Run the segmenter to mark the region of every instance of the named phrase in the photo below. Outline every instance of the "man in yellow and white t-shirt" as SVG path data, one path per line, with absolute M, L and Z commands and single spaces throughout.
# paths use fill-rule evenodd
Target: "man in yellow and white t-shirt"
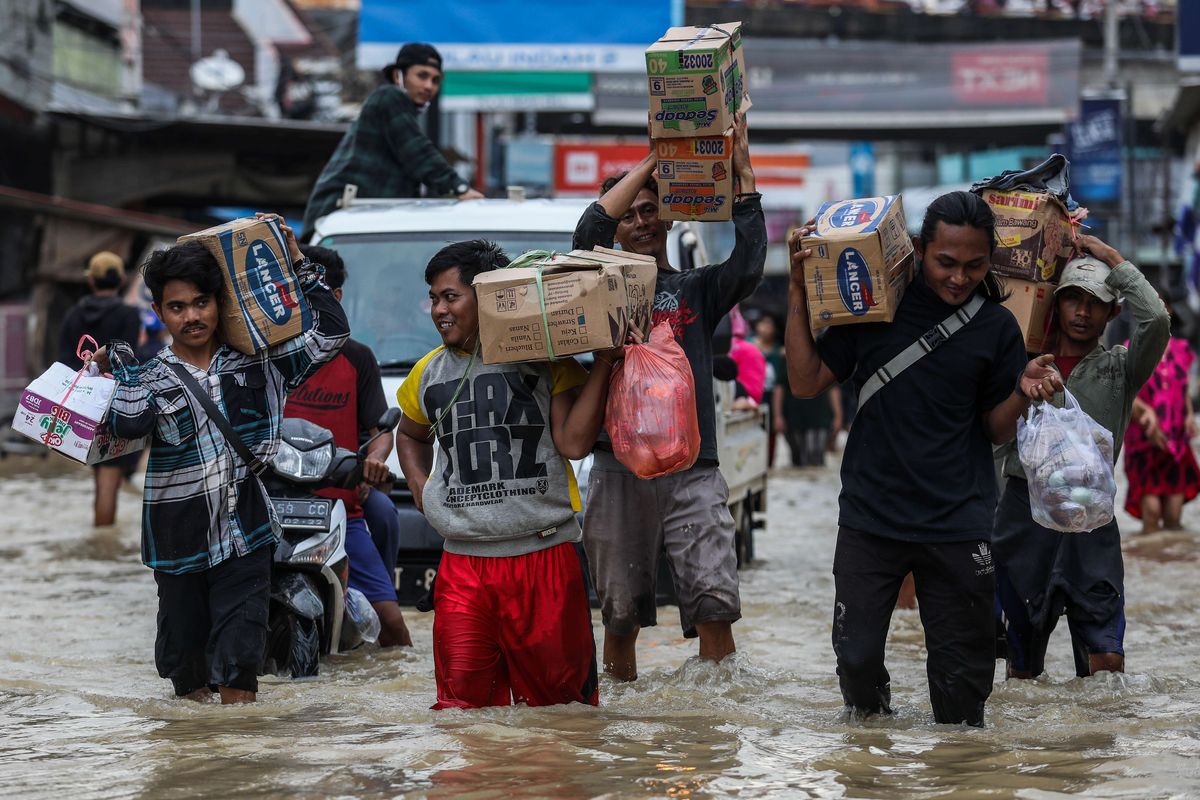
M 621 348 L 599 353 L 590 374 L 571 358 L 555 362 L 485 365 L 475 356 L 478 333 L 477 303 L 472 281 L 478 273 L 507 266 L 509 259 L 494 243 L 476 240 L 447 245 L 430 260 L 425 277 L 430 287 L 431 317 L 445 343 L 419 361 L 396 394 L 404 415 L 397 432 L 397 455 L 417 506 L 446 541 L 434 593 L 434 650 L 438 700 L 434 708 L 506 705 L 516 701 L 536 705 L 572 702 L 599 702 L 594 642 L 583 574 L 573 545 L 582 535 L 574 514 L 580 510 L 578 487 L 568 459 L 588 454 L 602 425 L 609 375 Z

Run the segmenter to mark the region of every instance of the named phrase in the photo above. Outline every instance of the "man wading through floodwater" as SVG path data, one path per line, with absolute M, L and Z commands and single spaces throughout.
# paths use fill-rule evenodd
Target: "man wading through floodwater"
M 957 331 L 861 403 L 844 450 L 839 528 L 833 568 L 836 592 L 832 638 L 846 707 L 856 714 L 891 713 L 891 690 L 883 655 L 891 615 L 905 574 L 913 572 L 926 639 L 929 689 L 936 722 L 982 725 L 994 671 L 994 581 L 990 544 L 996 490 L 991 445 L 1009 441 L 1039 386 L 1062 388 L 1048 355 L 1027 363 L 1020 328 L 1012 314 L 1000 306 L 1003 288 L 990 269 L 995 242 L 994 215 L 981 197 L 956 191 L 936 199 L 929 207 L 915 247 L 920 266 L 899 307 L 894 322 L 833 326 L 815 343 L 811 332 L 804 279 L 806 249 L 793 251 L 785 350 L 790 387 L 797 396 L 814 397 L 836 382 L 853 379 L 859 391 L 878 370 L 928 332 L 982 299 L 974 316 Z M 811 222 L 796 232 L 800 238 L 814 231 Z

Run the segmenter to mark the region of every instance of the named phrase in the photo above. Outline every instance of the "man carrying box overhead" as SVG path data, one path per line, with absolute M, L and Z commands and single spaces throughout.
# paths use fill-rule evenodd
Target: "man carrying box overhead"
M 853 379 L 859 391 L 859 408 L 844 450 L 838 538 L 834 558 L 835 592 L 833 644 L 845 707 L 853 714 L 891 713 L 890 678 L 883 659 L 890 618 L 905 576 L 912 571 L 926 637 L 929 689 L 936 722 L 981 725 L 992 684 L 995 658 L 994 579 L 990 540 L 997 495 L 991 446 L 1009 441 L 1039 387 L 1062 388 L 1048 356 L 1028 362 L 1016 319 L 1000 305 L 1004 290 L 991 270 L 995 217 L 983 199 L 965 192 L 952 192 L 931 202 L 915 245 L 919 269 L 891 321 L 836 326 L 814 343 L 806 296 L 805 261 L 812 248 L 793 249 L 785 346 L 790 389 L 798 397 L 814 397 L 835 383 Z M 812 232 L 812 221 L 795 232 L 798 239 Z
M 131 438 L 153 434 L 145 482 L 142 539 L 142 561 L 155 571 L 159 602 L 155 660 L 160 676 L 171 680 L 177 696 L 201 700 L 218 690 L 223 703 L 253 702 L 266 641 L 272 552 L 281 529 L 256 470 L 271 460 L 277 450 L 285 395 L 338 352 L 350 332 L 343 310 L 322 279 L 322 268 L 303 258 L 290 228 L 280 222 L 301 287 L 314 315 L 311 329 L 299 336 L 249 356 L 224 344 L 218 333 L 223 275 L 216 259 L 202 243 L 193 240 L 151 254 L 142 271 L 156 312 L 173 338 L 172 345 L 139 365 L 128 342 L 112 341 L 94 356 L 101 369 L 111 368 L 118 385 L 108 418 L 114 435 Z M 254 458 L 253 468 L 229 440 L 196 394 L 205 391 Z
M 409 43 L 400 48 L 396 62 L 382 69 L 385 84 L 375 89 L 364 103 L 358 117 L 344 136 L 319 177 L 309 197 L 302 228 L 302 238 L 307 240 L 319 219 L 335 210 L 346 185 L 355 184 L 361 197 L 419 197 L 422 183 L 433 196 L 454 195 L 463 200 L 483 198 L 482 194 L 472 189 L 451 167 L 419 125 L 418 116 L 440 92 L 443 76 L 441 55 L 429 44 Z
M 479 307 L 472 281 L 478 273 L 507 267 L 509 259 L 494 243 L 480 240 L 450 244 L 433 256 L 426 268 L 432 319 L 444 343 L 415 364 L 396 394 L 404 415 L 397 429 L 397 456 L 417 506 L 446 542 L 434 589 L 434 658 L 438 709 L 525 703 L 532 706 L 576 702 L 598 704 L 598 679 L 585 580 L 574 544 L 581 534 L 575 517 L 581 502 L 569 458 L 582 458 L 590 449 L 602 425 L 613 361 L 623 355 L 622 347 L 598 352 L 590 375 L 570 357 L 551 362 L 484 364 L 478 359 Z
M 762 278 L 768 235 L 749 154 L 746 119 L 740 113 L 735 118 L 732 167 L 740 185 L 732 214 L 737 239 L 730 257 L 723 263 L 679 273 L 667 260 L 667 223 L 660 219 L 653 150 L 634 170 L 603 183 L 600 200 L 587 209 L 577 225 L 573 242 L 575 248 L 611 247 L 615 238 L 625 250 L 655 257 L 659 268 L 651 323 L 669 325 L 689 359 L 694 379 L 701 441 L 700 457 L 692 469 L 650 480 L 639 479 L 616 460 L 607 441 L 598 442 L 590 478 L 583 538 L 593 579 L 600 600 L 605 631 L 603 669 L 622 681 L 637 679 L 636 644 L 639 629 L 656 624 L 655 581 L 659 552 L 665 548 L 674 575 L 685 637 L 700 636 L 700 657 L 717 662 L 735 650 L 731 624 L 741 616 L 734 546 L 734 523 L 726 505 L 728 489 L 718 469 L 713 388 L 712 334 L 723 316 L 754 291 Z
M 1064 533 L 1045 528 L 1032 520 L 1029 484 L 1015 448 L 1010 449 L 1003 462 L 1007 483 L 994 519 L 993 552 L 996 562 L 997 596 L 1005 618 L 1008 678 L 1034 678 L 1042 673 L 1049 639 L 1061 615 L 1067 615 L 1078 678 L 1102 671 L 1123 672 L 1125 611 L 1121 541 L 1116 519 L 1088 533 Z M 1094 236 L 1079 236 L 1078 245 L 1083 254 L 1067 263 L 1055 293 L 1057 325 L 1049 350 L 1064 382 L 1085 413 L 1112 433 L 1114 460 L 1119 454 L 1135 397 L 1157 367 L 1170 337 L 1170 315 L 1154 289 L 1133 263 Z M 1119 314 L 1122 297 L 1132 310 L 1133 328 L 1128 346 L 1104 347 L 1099 341 L 1109 321 Z M 1064 399 L 1044 391 L 1039 396 L 1060 406 Z

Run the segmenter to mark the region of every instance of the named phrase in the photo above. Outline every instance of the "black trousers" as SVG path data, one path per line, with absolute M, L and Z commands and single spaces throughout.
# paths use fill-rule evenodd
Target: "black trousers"
M 171 679 L 177 696 L 184 696 L 206 686 L 215 691 L 219 686 L 257 692 L 257 674 L 263 660 L 267 637 L 270 587 L 273 547 L 262 547 L 246 555 L 231 558 L 207 570 L 176 575 L 155 571 L 159 600 L 155 658 L 160 677 Z
M 902 581 L 910 570 L 913 574 L 928 654 L 927 673 L 932 706 L 936 722 L 983 726 L 984 706 L 992 687 L 995 663 L 994 571 L 989 542 L 978 540 L 931 544 L 911 543 L 844 528 L 839 529 L 834 564 L 836 594 L 832 637 L 841 689 L 847 706 L 860 713 L 891 713 L 890 676 L 884 664 L 886 636 Z

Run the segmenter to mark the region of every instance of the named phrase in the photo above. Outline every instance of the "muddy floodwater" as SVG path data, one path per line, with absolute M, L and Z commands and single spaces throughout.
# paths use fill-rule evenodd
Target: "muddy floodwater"
M 176 700 L 152 664 L 156 599 L 153 576 L 137 559 L 139 497 L 123 491 L 118 528 L 95 533 L 90 526 L 90 474 L 61 461 L 11 457 L 0 463 L 0 588 L 0 795 L 23 798 L 325 797 L 612 798 L 670 797 L 1200 798 L 1200 533 L 1132 537 L 1136 525 L 1125 516 L 1128 674 L 1075 679 L 1065 624 L 1054 634 L 1046 675 L 1037 681 L 1004 683 L 1000 663 L 985 730 L 934 725 L 925 686 L 923 642 L 917 611 L 900 611 L 893 617 L 888 660 L 898 714 L 854 725 L 843 719 L 829 638 L 837 487 L 836 471 L 780 471 L 772 479 L 768 528 L 758 541 L 759 562 L 741 574 L 744 617 L 735 627 L 740 653 L 719 667 L 691 660 L 697 646 L 680 638 L 675 609 L 661 609 L 659 627 L 643 632 L 639 681 L 629 685 L 601 682 L 601 706 L 435 712 L 430 615 L 407 612 L 416 647 L 405 651 L 361 650 L 323 663 L 320 677 L 302 682 L 265 678 L 254 706 L 225 707 Z M 1200 503 L 1188 505 L 1185 522 L 1200 530 Z

